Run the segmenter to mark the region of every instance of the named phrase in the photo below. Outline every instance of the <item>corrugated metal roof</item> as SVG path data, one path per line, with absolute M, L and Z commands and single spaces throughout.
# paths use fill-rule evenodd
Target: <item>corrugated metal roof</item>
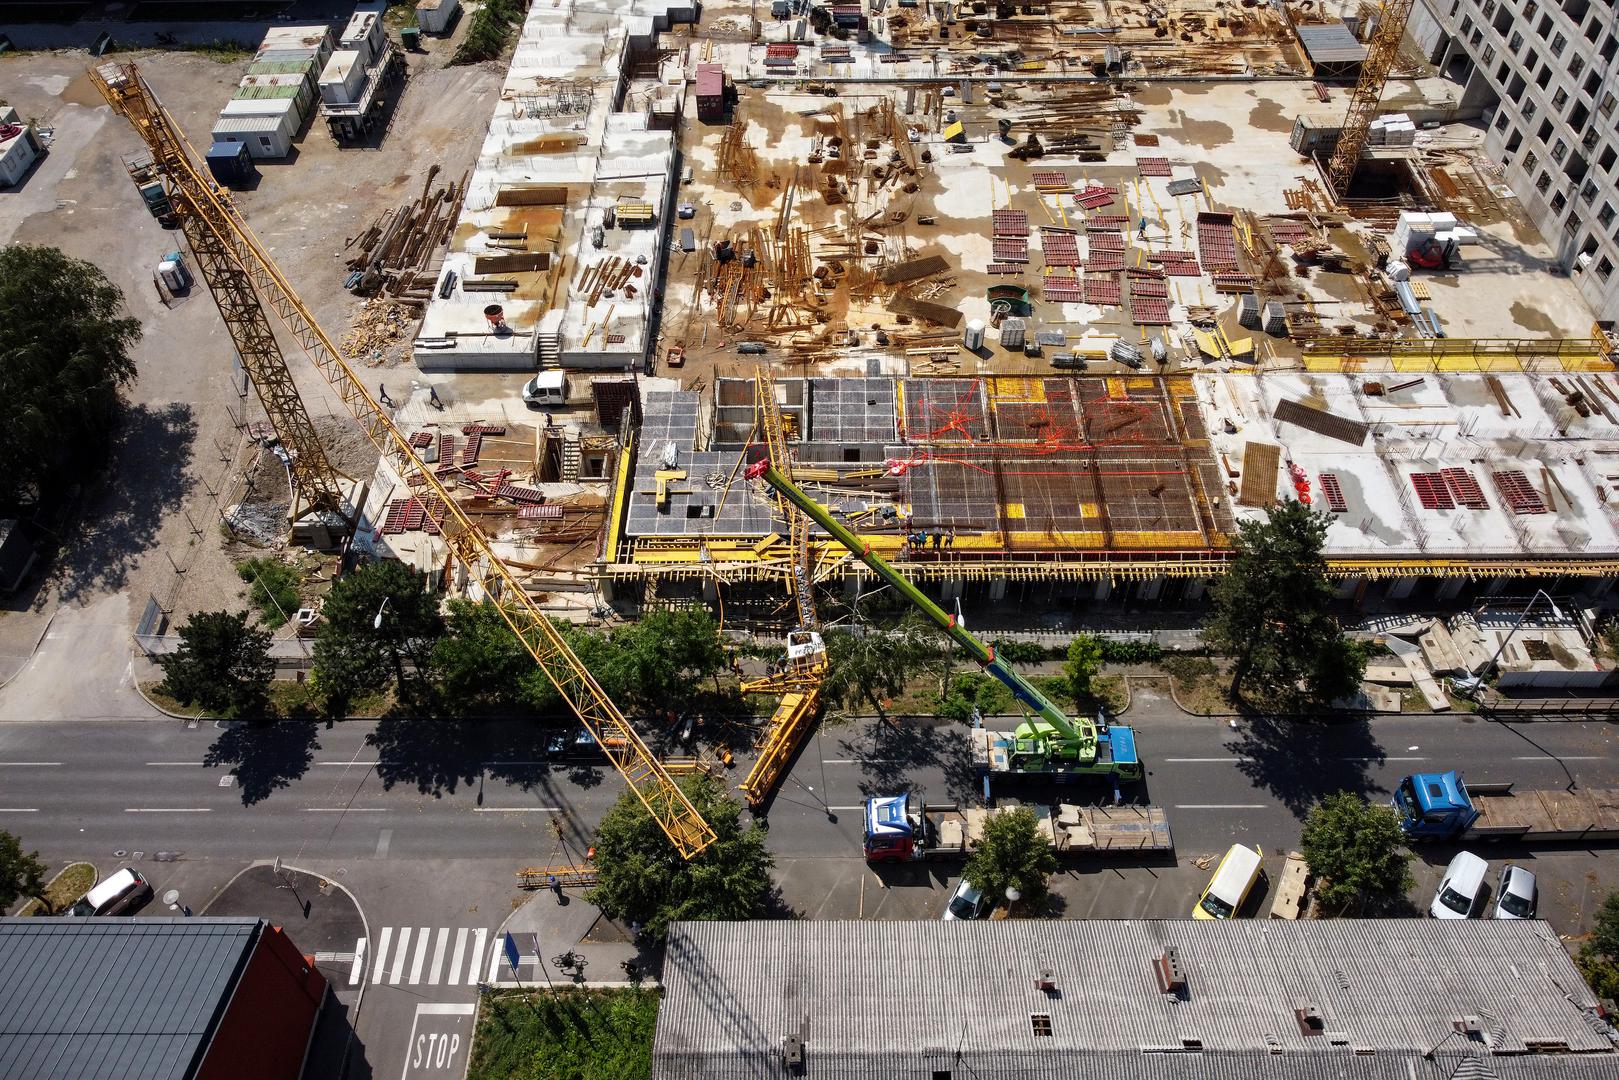
M 261 933 L 262 921 L 254 918 L 131 919 L 68 919 L 0 918 L 0 1022 L 0 1076 L 47 1080 L 183 1080 L 192 1073 L 229 999 L 229 993 Z
M 1405 1077 L 1407 1061 L 1428 1076 L 1421 1054 L 1451 1031 L 1452 1020 L 1469 1014 L 1482 1017 L 1494 1052 L 1455 1036 L 1446 1047 L 1460 1057 L 1484 1054 L 1501 1078 L 1619 1074 L 1619 1056 L 1590 1011 L 1596 1004 L 1554 933 L 1543 922 L 1386 920 L 1187 922 L 1183 921 L 682 923 L 671 933 L 654 1053 L 654 1078 L 779 1076 L 781 1038 L 808 1023 L 809 1077 L 928 1076 L 930 1068 L 949 1071 L 956 1047 L 965 1054 L 959 1076 L 1083 1078 L 1196 1077 L 1214 1080 Z M 1183 996 L 1160 994 L 1151 965 L 1167 944 L 1178 948 L 1189 986 Z M 1562 1073 L 1523 1051 L 1536 1039 L 1601 1056 Z M 1319 1008 L 1327 1035 L 1304 1036 L 1293 1012 L 1301 1002 Z M 1050 1015 L 1051 1036 L 1033 1036 L 1030 1016 Z M 1042 970 L 1050 970 L 1058 991 L 1051 996 L 1034 987 Z M 1553 1057 L 1571 1067 L 1587 1059 Z
M 1300 40 L 1312 62 L 1332 64 L 1355 63 L 1365 60 L 1367 50 L 1354 36 L 1345 24 L 1337 22 L 1329 24 L 1300 25 L 1295 28 Z
M 280 134 L 283 130 L 282 118 L 274 115 L 251 115 L 247 116 L 222 116 L 216 119 L 210 133 L 216 136 L 222 134 L 246 134 L 250 135 L 271 134 Z
M 314 63 L 312 56 L 308 59 L 295 60 L 257 61 L 250 65 L 247 71 L 248 76 L 267 75 L 309 75 Z

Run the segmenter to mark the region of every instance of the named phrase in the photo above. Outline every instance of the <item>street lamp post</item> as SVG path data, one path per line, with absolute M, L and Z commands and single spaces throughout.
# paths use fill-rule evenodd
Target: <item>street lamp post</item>
M 382 624 L 384 612 L 391 598 L 390 596 L 385 596 L 378 609 L 373 621 L 374 629 L 380 631 Z
M 1543 597 L 1550 606 L 1554 616 L 1561 621 L 1564 617 L 1562 610 L 1543 589 L 1537 589 L 1512 627 L 1504 637 L 1490 661 L 1476 673 L 1454 680 L 1452 684 L 1457 691 L 1465 696 L 1471 697 L 1482 689 L 1484 676 L 1494 668 L 1507 645 L 1526 620 L 1536 601 Z

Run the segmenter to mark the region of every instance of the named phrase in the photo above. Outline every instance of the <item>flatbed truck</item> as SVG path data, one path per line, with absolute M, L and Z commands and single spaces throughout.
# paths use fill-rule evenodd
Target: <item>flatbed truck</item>
M 1012 732 L 974 732 L 974 760 L 984 774 L 1079 776 L 1102 776 L 1121 783 L 1138 780 L 1144 775 L 1132 728 L 1082 716 L 1071 718 L 996 654 L 994 649 L 966 630 L 963 625 L 873 551 L 871 547 L 766 459 L 750 465 L 744 475 L 749 479 L 762 479 L 912 604 L 993 677 L 1004 685 L 1030 716 Z
M 931 858 L 965 857 L 982 841 L 986 824 L 995 817 L 1017 809 L 1008 804 L 990 808 L 961 808 L 954 804 L 928 804 L 914 793 L 870 798 L 865 804 L 863 846 L 866 858 L 874 862 L 903 862 Z M 1168 820 L 1162 808 L 1142 806 L 1089 806 L 1036 804 L 1027 806 L 1036 816 L 1038 830 L 1057 854 L 1148 854 L 1174 851 Z
M 1392 804 L 1401 817 L 1401 827 L 1409 839 L 1453 841 L 1500 840 L 1543 841 L 1619 841 L 1619 789 L 1549 790 L 1514 791 L 1513 783 L 1467 783 L 1458 772 L 1410 774 L 1397 786 Z

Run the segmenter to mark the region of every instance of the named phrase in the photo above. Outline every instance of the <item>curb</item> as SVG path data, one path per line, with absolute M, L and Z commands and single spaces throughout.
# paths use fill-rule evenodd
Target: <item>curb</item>
M 89 866 L 92 870 L 94 877 L 86 893 L 95 887 L 100 881 L 99 871 L 94 864 L 86 860 L 74 860 L 64 865 L 46 884 L 45 889 L 48 893 L 50 887 L 64 874 L 73 867 L 79 865 Z M 37 898 L 25 897 L 25 902 L 19 910 L 18 917 L 26 917 L 21 915 L 21 911 L 31 903 L 37 903 Z
M 0 681 L 0 690 L 2 690 L 18 677 L 29 665 L 37 653 L 39 648 L 53 624 L 60 610 L 59 606 L 53 609 L 45 624 L 30 650 L 27 657 L 12 674 Z

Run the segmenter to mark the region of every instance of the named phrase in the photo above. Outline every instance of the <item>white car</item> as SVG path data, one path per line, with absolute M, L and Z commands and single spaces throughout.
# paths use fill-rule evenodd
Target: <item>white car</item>
M 1535 919 L 1538 902 L 1538 890 L 1535 874 L 1517 864 L 1508 864 L 1503 869 L 1499 881 L 1492 917 L 1496 919 Z
M 982 891 L 969 883 L 964 877 L 952 895 L 943 916 L 943 921 L 958 921 L 982 919 L 989 913 L 990 905 Z
M 1462 851 L 1453 858 L 1437 888 L 1429 913 L 1431 917 L 1442 919 L 1466 919 L 1472 917 L 1481 895 L 1488 866 L 1485 860 L 1470 852 Z

